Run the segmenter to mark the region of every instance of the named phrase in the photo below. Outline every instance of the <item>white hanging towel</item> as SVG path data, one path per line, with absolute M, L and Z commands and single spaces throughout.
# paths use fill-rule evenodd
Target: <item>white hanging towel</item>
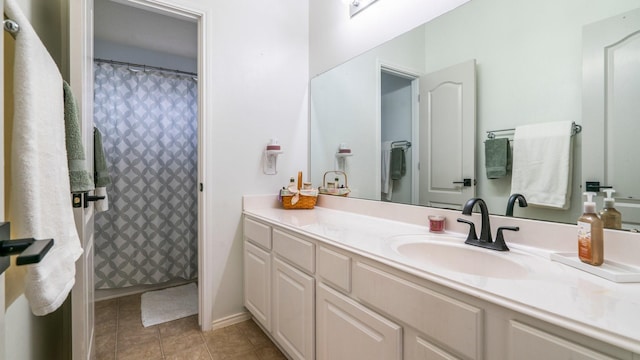
M 511 193 L 520 193 L 525 196 L 529 205 L 563 209 L 568 209 L 570 204 L 572 173 L 572 133 L 573 123 L 569 121 L 562 121 L 535 124 L 516 127 L 514 138 Z
M 381 148 L 381 191 L 384 195 L 386 200 L 390 201 L 392 197 L 393 183 L 390 172 L 391 158 L 391 141 L 383 141 Z
M 12 224 L 12 238 L 32 237 L 38 239 L 54 238 L 54 246 L 40 263 L 28 266 L 25 282 L 25 294 L 34 315 L 45 315 L 57 309 L 66 299 L 75 282 L 75 262 L 82 252 L 74 220 L 71 202 L 69 171 L 65 143 L 63 95 L 63 82 L 57 66 L 14 0 L 5 0 L 5 14 L 20 25 L 20 30 L 16 37 L 14 77 L 14 113 L 12 138 L 10 203 L 8 217 Z

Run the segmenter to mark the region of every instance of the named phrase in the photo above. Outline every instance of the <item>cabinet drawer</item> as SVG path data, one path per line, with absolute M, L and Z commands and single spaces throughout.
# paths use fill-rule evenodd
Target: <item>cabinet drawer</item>
M 271 242 L 271 229 L 269 226 L 253 220 L 246 218 L 244 220 L 244 234 L 245 238 L 255 244 L 260 246 L 265 249 L 270 250 L 272 245 Z
M 323 280 L 335 287 L 348 293 L 351 291 L 351 259 L 350 257 L 324 247 L 320 246 L 318 252 L 318 273 Z
M 317 287 L 317 343 L 317 360 L 365 359 L 378 360 L 402 360 L 402 328 L 398 325 L 321 283 Z
M 550 359 L 613 360 L 614 358 L 594 351 L 580 345 L 561 338 L 546 332 L 512 320 L 510 323 L 510 358 L 522 360 L 545 359 Z
M 312 274 L 315 272 L 315 245 L 311 242 L 299 238 L 276 229 L 273 229 L 273 248 L 276 253 L 284 259 L 304 270 Z
M 481 359 L 483 351 L 482 324 L 482 310 L 444 295 L 428 289 L 364 263 L 356 262 L 353 274 L 353 294 L 362 301 L 391 315 L 399 320 L 404 322 L 438 343 L 446 346 L 447 350 L 466 359 Z

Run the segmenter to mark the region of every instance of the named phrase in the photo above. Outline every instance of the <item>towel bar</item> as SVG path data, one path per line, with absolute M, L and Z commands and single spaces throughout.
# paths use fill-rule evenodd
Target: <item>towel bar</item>
M 0 240 L 0 275 L 9 267 L 9 256 L 19 254 L 16 260 L 16 265 L 24 265 L 37 263 L 41 261 L 52 247 L 54 243 L 54 239 L 36 240 L 32 238 L 24 238 L 26 239 L 4 240 Z M 10 225 L 7 221 L 4 223 L 0 223 L 0 238 L 8 238 Z
M 486 131 L 488 140 L 489 139 L 494 139 L 497 135 L 494 133 L 501 132 L 511 132 L 515 131 L 515 128 L 505 128 L 507 129 L 489 130 Z M 582 131 L 582 125 L 576 124 L 574 121 L 572 124 L 572 130 L 571 135 L 574 136 L 578 134 Z

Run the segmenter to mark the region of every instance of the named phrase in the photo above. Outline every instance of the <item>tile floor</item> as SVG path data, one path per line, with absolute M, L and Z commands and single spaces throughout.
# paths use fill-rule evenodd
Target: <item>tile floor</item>
M 180 359 L 191 360 L 217 360 L 221 359 L 238 360 L 266 360 L 286 358 L 254 322 L 250 320 L 225 328 L 207 332 L 200 331 L 197 322 L 197 315 L 145 328 L 142 325 L 140 313 L 140 294 L 96 302 L 95 308 L 96 360 L 127 360 L 131 359 L 158 360 Z

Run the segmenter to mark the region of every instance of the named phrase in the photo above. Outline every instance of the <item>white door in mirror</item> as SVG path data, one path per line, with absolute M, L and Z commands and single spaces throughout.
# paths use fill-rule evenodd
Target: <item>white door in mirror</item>
M 475 145 L 476 99 L 475 60 L 470 60 L 427 75 L 420 78 L 420 160 L 421 158 L 419 181 L 420 185 L 419 204 L 430 206 L 460 209 L 466 200 L 475 196 Z
M 640 193 L 636 182 L 640 174 L 640 158 L 634 155 L 637 151 L 637 136 L 640 132 L 638 93 L 640 95 L 640 65 L 637 61 L 640 57 L 640 9 L 628 12 L 583 27 L 583 95 L 582 100 L 583 128 L 582 183 L 589 181 L 598 181 L 603 185 L 613 186 L 616 190 L 615 197 L 616 209 L 622 213 L 622 228 L 637 228 L 640 223 Z

